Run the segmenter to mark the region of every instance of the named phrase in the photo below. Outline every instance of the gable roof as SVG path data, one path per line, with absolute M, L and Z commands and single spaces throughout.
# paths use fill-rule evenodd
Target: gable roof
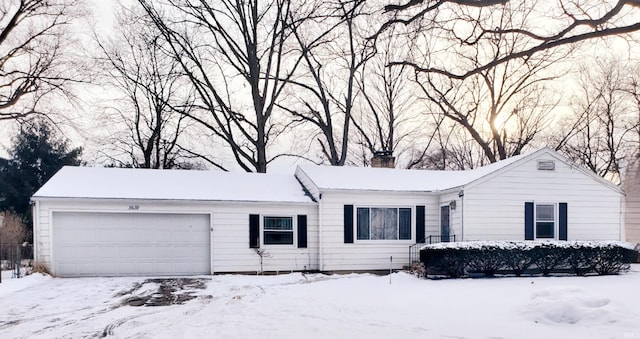
M 169 170 L 81 167 L 64 167 L 33 195 L 33 200 L 52 198 L 127 199 L 166 200 L 221 201 L 308 203 L 314 202 L 309 193 L 317 198 L 318 191 L 327 190 L 357 190 L 380 191 L 421 192 L 435 192 L 453 189 L 481 182 L 529 159 L 546 154 L 573 167 L 597 182 L 617 192 L 623 193 L 619 187 L 580 166 L 574 164 L 558 153 L 548 148 L 543 148 L 533 152 L 516 156 L 471 170 L 451 171 L 415 170 L 361 167 L 298 165 L 295 176 L 288 174 L 205 171 Z M 304 183 L 304 189 L 300 182 Z
M 511 167 L 542 154 L 547 154 L 578 169 L 584 174 L 591 177 L 598 182 L 616 191 L 621 192 L 619 188 L 613 184 L 580 166 L 574 164 L 552 149 L 545 147 L 529 153 L 519 155 L 471 170 L 426 170 L 360 167 L 319 166 L 315 165 L 299 165 L 296 174 L 303 172 L 312 183 L 320 190 L 360 190 L 383 191 L 418 192 L 434 192 L 452 189 L 475 183 L 506 170 Z
M 65 166 L 34 194 L 33 199 L 50 198 L 128 199 L 169 200 L 235 201 L 260 202 L 279 202 L 306 203 L 313 201 L 307 196 L 294 176 L 287 174 L 205 171 L 138 169 L 79 167 Z
M 320 190 L 362 190 L 385 191 L 426 192 L 439 191 L 459 187 L 474 181 L 522 159 L 526 155 L 519 155 L 504 160 L 471 170 L 428 170 L 358 167 L 334 166 L 302 165 L 297 166 Z

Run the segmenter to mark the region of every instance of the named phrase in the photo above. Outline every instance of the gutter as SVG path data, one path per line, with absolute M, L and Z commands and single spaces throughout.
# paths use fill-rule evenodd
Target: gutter
M 234 204 L 238 203 L 263 204 L 280 204 L 303 205 L 316 205 L 317 203 L 313 201 L 263 201 L 241 200 L 222 200 L 188 199 L 164 199 L 142 198 L 124 197 L 120 198 L 106 197 L 39 197 L 34 196 L 30 198 L 32 202 L 47 201 L 80 201 L 103 202 L 133 201 L 140 202 L 146 202 L 153 203 L 151 202 L 170 203 L 192 203 L 209 204 L 213 203 L 220 204 Z

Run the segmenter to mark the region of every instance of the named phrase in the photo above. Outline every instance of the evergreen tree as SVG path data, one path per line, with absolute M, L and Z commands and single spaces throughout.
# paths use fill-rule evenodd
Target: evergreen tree
M 9 150 L 9 159 L 0 159 L 0 211 L 12 211 L 21 217 L 26 225 L 31 225 L 31 218 L 30 197 L 61 168 L 66 165 L 81 165 L 80 157 L 82 152 L 81 148 L 70 149 L 68 141 L 64 138 L 58 137 L 49 122 L 43 119 L 35 119 L 23 125 L 19 134 L 13 139 L 11 148 Z M 32 232 L 27 232 L 27 240 Z

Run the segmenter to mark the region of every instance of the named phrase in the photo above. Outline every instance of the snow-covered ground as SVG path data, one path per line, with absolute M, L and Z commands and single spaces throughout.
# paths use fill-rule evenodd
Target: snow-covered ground
M 0 338 L 75 338 L 98 337 L 133 338 L 640 338 L 640 265 L 634 265 L 628 274 L 617 276 L 589 277 L 556 277 L 432 280 L 419 279 L 406 273 L 395 273 L 391 277 L 362 274 L 338 275 L 333 276 L 292 274 L 276 276 L 241 276 L 237 275 L 205 276 L 187 283 L 173 295 L 193 293 L 194 299 L 167 306 L 131 306 L 137 300 L 143 303 L 167 281 L 144 278 L 94 278 L 56 279 L 36 274 L 20 279 L 4 279 L 0 285 Z

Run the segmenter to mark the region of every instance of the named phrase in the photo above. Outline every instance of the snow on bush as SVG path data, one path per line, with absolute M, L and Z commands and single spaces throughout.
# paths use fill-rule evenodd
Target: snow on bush
M 604 248 L 614 246 L 635 250 L 635 245 L 630 243 L 618 241 L 467 241 L 465 242 L 444 242 L 425 245 L 420 249 L 485 249 L 489 248 L 500 249 L 531 249 L 550 246 L 562 248 L 572 248 L 576 247 L 595 248 Z
M 512 274 L 518 276 L 525 274 L 536 274 L 540 273 L 546 276 L 552 273 L 572 273 L 580 276 L 592 273 L 601 275 L 616 274 L 628 270 L 630 262 L 637 258 L 637 252 L 632 244 L 615 241 L 477 241 L 473 242 L 456 242 L 432 244 L 422 247 L 420 253 L 421 260 L 427 269 L 427 274 L 436 275 L 444 275 L 455 278 L 479 273 L 489 277 L 498 274 Z

